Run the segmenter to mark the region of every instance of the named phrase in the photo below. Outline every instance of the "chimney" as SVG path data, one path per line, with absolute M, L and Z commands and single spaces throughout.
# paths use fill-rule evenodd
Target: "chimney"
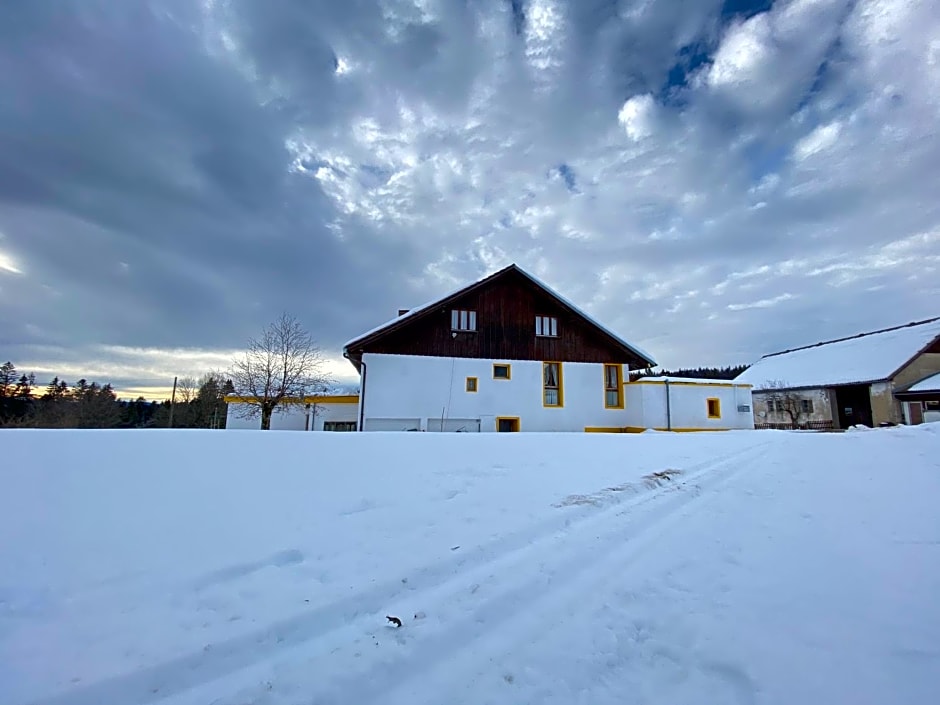
M 408 313 L 409 309 L 398 309 L 398 316 L 401 316 L 407 313 Z

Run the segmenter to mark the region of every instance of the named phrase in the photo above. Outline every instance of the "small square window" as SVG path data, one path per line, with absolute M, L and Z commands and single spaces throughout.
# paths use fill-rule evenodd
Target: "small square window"
M 466 392 L 477 392 L 478 388 L 478 377 L 466 377 Z
M 511 368 L 509 364 L 498 364 L 493 364 L 493 379 L 503 379 L 507 380 L 511 379 Z
M 800 403 L 802 413 L 813 414 L 814 410 L 813 400 L 809 399 L 802 399 Z
M 717 419 L 721 418 L 720 398 L 707 398 L 707 414 L 709 419 Z

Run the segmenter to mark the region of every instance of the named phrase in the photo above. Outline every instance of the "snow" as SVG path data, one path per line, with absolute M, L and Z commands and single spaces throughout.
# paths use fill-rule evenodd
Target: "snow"
M 877 381 L 888 379 L 940 334 L 940 318 L 919 325 L 894 329 L 764 357 L 734 379 L 736 383 L 753 384 L 756 391 L 774 381 L 781 381 L 787 388 L 806 388 Z
M 744 386 L 745 383 L 742 383 L 737 380 L 721 379 L 699 378 L 668 376 L 644 376 L 635 381 L 642 382 L 664 382 L 668 380 L 671 383 L 714 385 L 722 386 L 733 385 L 739 385 Z
M 940 687 L 940 424 L 837 434 L 740 431 L 692 434 L 307 434 L 248 431 L 6 431 L 0 497 L 0 699 L 6 705 L 317 703 L 731 703 L 931 703 Z M 387 614 L 403 619 L 401 629 L 386 621 Z
M 913 385 L 905 391 L 910 392 L 923 392 L 940 391 L 940 373 L 938 373 L 920 381 Z
M 546 284 L 517 265 L 511 265 L 507 269 L 514 268 L 521 274 L 589 322 L 621 344 L 649 362 L 651 366 L 655 364 L 653 357 L 640 348 L 627 342 L 594 319 L 579 308 L 569 300 L 562 296 Z M 435 299 L 410 310 L 406 313 L 389 320 L 382 324 L 346 342 L 343 347 L 344 351 L 354 343 L 405 319 L 409 318 L 428 309 L 474 285 L 476 282 L 463 286 Z M 487 277 L 497 276 L 498 272 Z

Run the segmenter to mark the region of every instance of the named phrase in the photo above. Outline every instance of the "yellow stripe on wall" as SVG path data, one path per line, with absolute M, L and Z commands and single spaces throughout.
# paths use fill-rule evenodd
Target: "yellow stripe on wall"
M 302 400 L 294 398 L 288 398 L 281 401 L 285 403 L 306 403 L 358 404 L 359 400 L 359 395 L 341 395 L 329 396 L 318 395 L 304 397 Z M 235 396 L 225 396 L 223 400 L 227 403 L 256 403 L 259 399 L 255 397 Z

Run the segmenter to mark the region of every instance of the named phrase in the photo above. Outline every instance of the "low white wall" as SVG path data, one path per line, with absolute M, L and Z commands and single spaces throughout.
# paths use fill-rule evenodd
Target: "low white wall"
M 751 388 L 728 383 L 692 382 L 672 382 L 668 385 L 669 393 L 668 418 L 667 416 L 666 383 L 642 381 L 626 384 L 627 427 L 640 428 L 691 430 L 754 429 L 754 421 Z M 718 398 L 720 405 L 720 418 L 708 418 L 708 398 Z M 747 407 L 747 411 L 739 411 L 738 406 Z
M 325 423 L 330 421 L 347 422 L 355 422 L 358 418 L 358 401 L 337 403 L 331 402 L 311 402 L 309 413 L 313 414 L 311 431 L 323 431 Z M 271 420 L 271 430 L 306 430 L 308 409 L 301 405 L 292 405 L 275 411 Z M 261 425 L 260 413 L 253 418 L 241 418 L 238 413 L 248 405 L 237 403 L 228 403 L 226 429 L 260 429 Z
M 804 399 L 811 400 L 813 405 L 813 412 L 808 414 L 802 411 L 799 418 L 800 422 L 823 422 L 838 419 L 838 414 L 832 407 L 829 390 L 824 388 L 814 388 L 790 392 L 801 400 Z M 770 410 L 768 404 L 773 393 L 765 390 L 753 392 L 755 416 L 759 423 L 791 423 L 792 419 L 786 412 Z
M 366 353 L 363 357 L 366 368 L 366 378 L 363 386 L 364 430 L 402 430 L 415 426 L 423 430 L 439 428 L 442 414 L 446 420 L 463 420 L 468 427 L 477 418 L 482 432 L 496 431 L 496 417 L 519 417 L 521 431 L 583 431 L 587 427 L 613 428 L 626 426 L 625 410 L 605 408 L 603 365 L 590 363 L 562 363 L 563 408 L 547 408 L 543 406 L 542 365 L 541 361 L 498 360 L 392 355 Z M 493 379 L 493 362 L 510 364 L 511 380 Z M 477 392 L 466 392 L 466 377 L 477 377 Z

